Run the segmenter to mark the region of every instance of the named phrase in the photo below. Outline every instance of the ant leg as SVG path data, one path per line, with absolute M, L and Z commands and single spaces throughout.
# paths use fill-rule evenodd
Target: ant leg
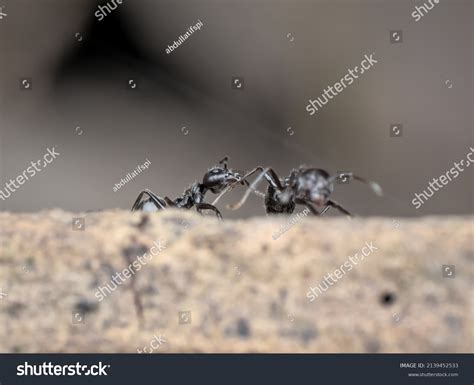
M 320 216 L 321 215 L 319 211 L 312 206 L 311 204 L 307 203 L 303 204 L 310 210 L 312 214 L 316 216 Z
M 332 206 L 328 205 L 321 211 L 320 215 L 323 216 L 331 207 Z
M 176 205 L 174 201 L 167 197 L 164 197 L 165 202 L 169 205 L 167 206 L 176 207 Z
M 332 200 L 328 200 L 327 203 L 328 206 L 325 208 L 329 207 L 333 207 L 335 208 L 346 215 L 350 217 L 353 217 L 353 214 L 352 214 L 338 203 L 338 202 Z M 326 208 L 325 211 L 327 211 Z
M 242 178 L 244 180 L 252 175 L 256 172 L 258 171 L 262 171 L 265 169 L 261 166 L 259 166 L 257 167 L 245 174 Z
M 145 194 L 147 194 L 151 200 L 155 205 L 158 209 L 164 209 L 166 205 L 162 202 L 162 198 L 159 197 L 150 190 L 148 189 L 144 189 L 146 190 L 141 191 L 132 207 L 131 212 L 135 211 L 140 208 L 140 204 L 143 196 Z
M 233 182 L 233 183 L 224 189 L 215 199 L 212 203 L 212 205 L 216 205 L 219 200 L 220 200 L 222 196 L 234 189 L 239 182 Z M 253 189 L 252 192 L 256 195 L 263 199 L 264 197 L 265 199 L 265 194 L 255 189 Z M 244 180 L 245 181 L 241 181 L 247 186 L 250 187 L 250 185 L 248 181 Z
M 241 207 L 245 202 L 248 198 L 251 192 L 254 191 L 259 182 L 264 178 L 278 191 L 282 191 L 283 188 L 277 175 L 271 168 L 266 168 L 252 183 L 249 187 L 240 201 L 235 204 L 226 206 L 231 210 L 235 210 Z
M 282 191 L 284 189 L 277 174 L 276 173 L 272 168 L 267 168 L 265 171 L 264 175 L 268 182 L 273 187 L 278 191 Z
M 202 214 L 202 210 L 211 210 L 215 212 L 218 219 L 222 220 L 223 219 L 221 214 L 219 210 L 214 206 L 210 204 L 206 203 L 197 203 L 196 205 L 196 209 L 198 213 Z
M 142 197 L 146 192 L 145 190 L 141 192 L 140 193 L 134 203 L 131 210 L 132 212 L 136 210 L 137 209 L 140 202 L 142 198 Z
M 228 186 L 216 197 L 212 203 L 212 205 L 216 205 L 220 198 L 228 192 L 232 190 L 238 182 L 233 182 L 232 184 Z
M 269 169 L 265 169 L 252 183 L 248 188 L 243 196 L 240 201 L 235 204 L 229 205 L 226 207 L 232 210 L 236 210 L 242 206 L 248 198 L 248 197 L 258 184 L 266 175 Z
M 247 178 L 254 174 L 255 172 L 264 170 L 262 166 L 258 166 L 251 171 L 244 175 L 241 179 L 242 183 L 246 185 L 248 187 L 250 187 L 250 183 L 247 180 Z M 255 189 L 253 189 L 254 194 L 262 198 L 265 198 L 265 194 Z
M 264 168 L 261 166 L 259 166 L 250 171 L 240 178 L 240 181 L 233 182 L 232 185 L 237 183 L 242 182 L 248 186 L 250 186 L 249 181 L 248 183 L 247 178 L 254 174 L 255 172 L 260 171 L 264 171 Z M 272 173 L 272 177 L 275 178 L 280 187 L 279 186 L 280 191 L 282 188 L 278 177 L 275 172 L 272 169 L 268 168 L 265 170 L 271 173 Z M 253 191 L 257 193 L 257 195 L 262 194 L 263 198 L 266 195 L 256 190 Z M 277 186 L 274 187 L 278 188 Z

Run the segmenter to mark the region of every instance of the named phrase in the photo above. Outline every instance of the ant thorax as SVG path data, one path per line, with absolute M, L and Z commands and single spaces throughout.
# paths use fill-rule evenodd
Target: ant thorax
M 175 203 L 178 207 L 190 209 L 194 205 L 203 201 L 203 197 L 204 193 L 202 191 L 202 185 L 196 182 L 186 189 L 182 196 L 175 199 Z

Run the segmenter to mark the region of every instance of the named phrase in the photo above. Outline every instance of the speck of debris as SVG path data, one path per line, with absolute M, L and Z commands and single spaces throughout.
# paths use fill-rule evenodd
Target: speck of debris
M 285 338 L 298 339 L 305 344 L 307 344 L 312 340 L 316 339 L 319 334 L 318 330 L 313 325 L 309 325 L 305 323 L 301 323 L 295 322 L 291 327 L 287 327 L 281 330 L 280 330 L 279 334 Z
M 29 256 L 26 261 L 26 266 L 30 269 L 34 270 L 35 266 L 35 260 L 34 256 Z
M 228 260 L 232 257 L 226 252 L 222 252 L 220 253 L 219 254 L 219 258 L 223 260 L 224 261 L 230 261 Z
M 332 251 L 331 250 L 332 248 L 330 243 L 326 242 L 324 242 L 321 244 L 321 248 L 326 252 Z
M 248 321 L 244 318 L 239 318 L 237 321 L 237 334 L 242 337 L 245 338 L 249 337 L 251 333 L 250 330 L 250 326 Z
M 183 221 L 180 218 L 176 217 L 163 217 L 162 220 L 165 223 L 170 223 L 178 225 Z
M 393 304 L 395 302 L 396 298 L 395 294 L 390 292 L 385 292 L 381 294 L 380 299 L 380 303 L 385 306 L 389 306 Z
M 230 238 L 233 239 L 237 239 L 242 238 L 242 233 L 238 230 L 232 227 L 226 227 L 224 231 L 225 231 L 225 236 Z
M 364 342 L 365 348 L 367 353 L 378 353 L 380 350 L 380 346 L 381 348 L 379 341 L 374 339 L 369 339 Z
M 168 274 L 170 272 L 171 268 L 168 264 L 165 264 L 161 266 L 161 272 L 164 274 Z
M 303 329 L 301 333 L 301 338 L 304 343 L 308 343 L 312 340 L 316 338 L 317 338 L 318 334 L 317 330 L 315 328 L 311 327 L 307 327 Z
M 216 246 L 214 241 L 213 240 L 209 238 L 205 238 L 201 236 L 197 236 L 197 237 L 193 239 L 194 246 L 199 249 L 200 248 L 206 248 L 210 250 L 210 251 L 214 251 L 216 250 Z
M 428 304 L 433 305 L 438 305 L 439 302 L 437 297 L 435 295 L 431 294 L 427 294 L 425 297 L 425 300 Z
M 115 270 L 113 266 L 109 263 L 102 263 L 101 265 L 101 269 L 107 272 L 107 275 L 113 275 L 115 272 Z
M 147 247 L 142 244 L 137 244 L 139 245 L 133 245 L 123 249 L 123 254 L 127 260 L 132 260 L 147 253 L 148 251 Z
M 86 300 L 81 300 L 75 305 L 74 309 L 75 311 L 80 312 L 84 314 L 93 312 L 97 310 L 98 306 L 99 305 L 95 302 L 91 302 Z
M 141 217 L 140 221 L 137 225 L 136 223 L 136 227 L 138 227 L 138 229 L 143 230 L 146 228 L 150 221 L 149 215 L 147 214 L 143 214 Z
M 155 295 L 159 295 L 159 290 L 158 288 L 153 286 L 153 285 L 150 284 L 143 288 L 143 292 L 144 294 Z
M 304 268 L 302 275 L 304 279 L 307 279 L 311 277 L 311 272 L 308 268 Z
M 18 302 L 17 302 L 10 304 L 7 308 L 7 313 L 13 317 L 19 317 L 21 312 L 26 308 L 26 305 L 23 304 Z
M 458 317 L 452 315 L 448 315 L 444 317 L 444 320 L 448 326 L 454 330 L 459 330 L 462 326 L 462 320 Z
M 472 250 L 469 250 L 465 251 L 464 257 L 468 260 L 470 261 L 474 261 L 474 252 Z
M 100 282 L 97 276 L 93 276 L 92 280 L 90 281 L 89 286 L 90 289 L 94 289 L 98 287 L 96 286 L 99 286 Z
M 249 288 L 249 289 L 252 294 L 258 294 L 258 292 L 259 292 L 257 287 L 253 285 Z
M 278 314 L 279 308 L 277 302 L 273 301 L 270 304 L 270 314 L 273 318 L 274 317 Z

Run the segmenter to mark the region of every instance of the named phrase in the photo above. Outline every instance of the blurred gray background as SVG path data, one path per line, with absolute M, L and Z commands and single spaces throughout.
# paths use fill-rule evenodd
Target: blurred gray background
M 433 196 L 419 211 L 411 204 L 414 194 L 426 189 L 429 181 L 453 167 L 453 162 L 464 158 L 473 144 L 473 33 L 474 8 L 472 1 L 442 1 L 418 22 L 410 15 L 423 1 L 173 1 L 127 0 L 101 22 L 94 17 L 99 2 L 82 0 L 0 0 L 8 16 L 0 21 L 0 190 L 54 145 L 61 156 L 0 204 L 0 210 L 27 212 L 56 207 L 74 211 L 130 208 L 139 191 L 147 187 L 162 196 L 176 197 L 225 155 L 230 155 L 230 167 L 244 171 L 257 165 L 272 166 L 282 177 L 301 164 L 327 169 L 331 173 L 350 170 L 379 182 L 387 194 L 378 199 L 362 184 L 337 185 L 334 198 L 359 215 L 413 216 L 435 214 L 465 214 L 473 212 L 473 166 Z M 312 117 L 305 110 L 309 98 L 314 99 L 372 52 L 379 62 Z M 239 199 L 244 189 L 237 189 L 218 205 L 226 218 L 265 214 L 259 197 L 252 197 L 238 213 L 225 210 L 224 204 Z M 200 19 L 205 25 L 168 56 L 164 49 Z M 117 192 L 112 192 L 115 183 L 149 158 L 151 166 Z M 390 138 L 389 126 L 398 122 L 404 125 L 402 138 Z M 403 30 L 403 43 L 391 44 L 388 33 L 393 30 Z M 32 91 L 22 91 L 18 85 L 22 77 L 32 78 Z M 237 76 L 244 78 L 244 90 L 232 90 L 231 79 Z M 138 89 L 128 89 L 128 79 L 135 79 Z

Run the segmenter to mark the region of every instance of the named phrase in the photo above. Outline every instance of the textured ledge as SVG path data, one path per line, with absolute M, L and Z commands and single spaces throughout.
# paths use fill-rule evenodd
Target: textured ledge
M 243 221 L 218 221 L 189 212 L 171 210 L 151 215 L 119 211 L 82 214 L 54 211 L 18 215 L 0 213 L 0 286 L 7 295 L 0 300 L 0 352 L 134 352 L 150 343 L 156 334 L 166 340 L 154 352 L 473 352 L 473 217 L 435 217 L 413 220 L 379 218 L 348 220 L 344 218 L 317 219 L 305 217 L 274 241 L 271 235 L 287 222 L 289 218 L 256 218 Z M 100 303 L 95 296 L 97 286 L 110 281 L 112 275 L 124 269 L 138 256 L 149 250 L 159 238 L 167 247 Z M 311 304 L 306 296 L 310 285 L 315 286 L 362 248 L 367 241 L 379 248 L 368 256 Z M 85 216 L 85 231 L 72 231 L 71 218 Z M 455 278 L 442 278 L 442 264 L 455 265 Z M 86 324 L 72 324 L 73 312 L 84 312 Z M 179 311 L 191 311 L 191 323 L 179 323 Z

